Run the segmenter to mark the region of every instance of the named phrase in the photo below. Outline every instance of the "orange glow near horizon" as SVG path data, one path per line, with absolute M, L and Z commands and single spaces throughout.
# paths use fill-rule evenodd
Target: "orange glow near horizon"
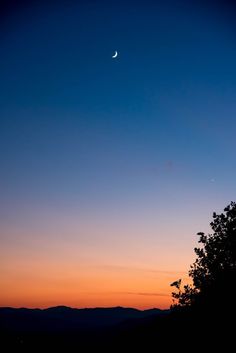
M 35 232 L 30 224 L 20 228 L 11 226 L 5 232 L 5 239 L 1 249 L 0 266 L 1 270 L 0 283 L 1 290 L 0 297 L 0 306 L 25 307 L 35 307 L 42 308 L 60 305 L 82 308 L 87 307 L 111 307 L 116 306 L 133 307 L 141 309 L 152 308 L 169 308 L 172 302 L 170 283 L 180 278 L 187 278 L 188 264 L 191 263 L 192 244 L 179 243 L 177 236 L 171 239 L 155 236 L 157 229 L 150 230 L 147 226 L 146 238 L 142 235 L 146 233 L 141 227 L 129 228 L 129 225 L 124 223 L 123 228 L 114 231 L 117 227 L 109 223 L 104 226 L 91 226 L 82 228 L 72 224 L 71 219 L 65 224 L 58 216 L 57 220 L 51 219 L 49 223 L 44 222 L 40 232 Z M 165 234 L 171 234 L 170 229 L 161 228 L 159 232 Z
M 169 307 L 171 303 L 171 289 L 169 284 L 178 278 L 186 276 L 186 274 L 177 272 L 167 271 L 158 271 L 151 269 L 120 266 L 113 265 L 109 266 L 104 265 L 96 266 L 72 263 L 68 265 L 63 264 L 45 262 L 40 263 L 36 262 L 31 264 L 27 261 L 18 262 L 18 268 L 8 266 L 8 270 L 1 276 L 1 289 L 0 306 L 25 307 L 37 307 L 42 308 L 52 306 L 63 305 L 80 308 L 87 307 L 110 307 L 114 306 L 135 307 L 141 309 L 156 307 L 164 309 Z
M 142 309 L 156 307 L 163 308 L 167 308 L 171 305 L 171 300 L 169 283 L 179 277 L 179 273 L 163 274 L 154 274 L 148 271 L 130 270 L 126 269 L 119 271 L 111 271 L 95 270 L 93 274 L 91 271 L 86 271 L 86 274 L 81 273 L 73 274 L 58 273 L 53 275 L 46 274 L 44 277 L 31 273 L 20 275 L 17 270 L 14 275 L 11 275 L 10 280 L 6 277 L 1 279 L 2 284 L 1 299 L 0 306 L 27 307 L 46 307 L 60 305 L 65 305 L 73 307 L 106 307 L 117 306 L 134 307 Z

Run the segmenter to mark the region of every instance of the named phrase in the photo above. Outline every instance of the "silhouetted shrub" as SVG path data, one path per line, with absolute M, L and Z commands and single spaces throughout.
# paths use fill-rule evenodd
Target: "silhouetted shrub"
M 226 306 L 231 309 L 235 306 L 234 301 L 236 270 L 236 203 L 232 202 L 224 209 L 224 213 L 219 214 L 213 213 L 213 221 L 210 223 L 213 233 L 207 235 L 202 232 L 197 233 L 200 237 L 199 242 L 201 246 L 194 249 L 197 256 L 195 261 L 190 267 L 189 275 L 192 280 L 192 285 L 185 285 L 182 290 L 181 283 L 181 279 L 170 284 L 177 289 L 172 295 L 174 302 L 173 307 L 193 307 L 208 310 L 215 309 L 217 304 L 219 309 Z

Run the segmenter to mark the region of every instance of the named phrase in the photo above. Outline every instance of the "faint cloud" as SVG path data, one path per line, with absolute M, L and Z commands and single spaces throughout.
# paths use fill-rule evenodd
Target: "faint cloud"
M 98 267 L 109 270 L 122 271 L 131 271 L 142 272 L 159 274 L 170 275 L 174 275 L 178 274 L 182 275 L 186 275 L 187 271 L 175 270 L 161 270 L 146 268 L 132 266 L 114 265 L 102 265 Z
M 164 167 L 165 171 L 169 172 L 173 171 L 174 167 L 174 165 L 173 161 L 169 160 L 167 162 L 166 160 Z
M 149 171 L 154 175 L 160 175 L 168 173 L 173 173 L 176 169 L 176 164 L 171 160 L 166 160 L 158 165 L 151 167 Z
M 170 295 L 166 293 L 152 292 L 123 292 L 123 294 L 132 295 L 147 296 L 162 296 L 169 297 Z

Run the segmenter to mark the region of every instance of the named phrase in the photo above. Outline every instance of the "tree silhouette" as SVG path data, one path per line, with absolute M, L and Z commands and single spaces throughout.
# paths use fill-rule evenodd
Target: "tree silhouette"
M 213 213 L 213 220 L 210 224 L 213 231 L 212 235 L 201 232 L 197 233 L 200 237 L 198 242 L 202 245 L 194 249 L 197 256 L 195 261 L 190 268 L 189 275 L 192 281 L 192 285 L 186 285 L 181 288 L 181 280 L 176 281 L 171 284 L 177 291 L 172 293 L 174 303 L 173 307 L 194 307 L 207 309 L 214 308 L 220 303 L 228 303 L 231 307 L 235 306 L 235 302 L 234 297 L 235 293 L 236 265 L 236 203 L 232 202 L 224 209 L 224 213 L 219 214 Z

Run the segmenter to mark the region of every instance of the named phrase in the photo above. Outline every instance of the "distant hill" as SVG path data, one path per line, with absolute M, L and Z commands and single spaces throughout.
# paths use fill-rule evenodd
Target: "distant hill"
M 80 330 L 101 329 L 119 325 L 128 320 L 134 320 L 166 315 L 170 311 L 157 309 L 141 310 L 130 308 L 117 307 L 107 308 L 95 308 L 77 309 L 64 306 L 58 306 L 45 309 L 10 308 L 6 307 L 0 308 L 0 329 L 4 331 L 25 332 L 61 332 L 59 331 L 70 332 Z
M 0 308 L 0 351 L 5 352 L 6 350 L 16 352 L 41 352 L 46 350 L 68 352 L 95 352 L 100 350 L 104 352 L 137 352 L 141 351 L 146 352 L 161 351 L 179 348 L 189 350 L 189 345 L 185 345 L 185 337 L 200 351 L 205 340 L 213 347 L 217 347 L 219 342 L 234 342 L 233 325 L 229 324 L 230 320 L 221 321 L 216 307 L 215 315 L 207 315 L 203 311 L 195 312 L 191 309 L 173 311 L 156 309 L 144 310 L 139 310 L 131 308 L 116 307 L 111 308 L 75 309 L 70 307 L 60 306 L 46 309 L 8 308 Z M 209 327 L 217 333 L 213 339 L 211 334 L 205 335 Z M 204 331 L 204 338 L 200 335 Z

